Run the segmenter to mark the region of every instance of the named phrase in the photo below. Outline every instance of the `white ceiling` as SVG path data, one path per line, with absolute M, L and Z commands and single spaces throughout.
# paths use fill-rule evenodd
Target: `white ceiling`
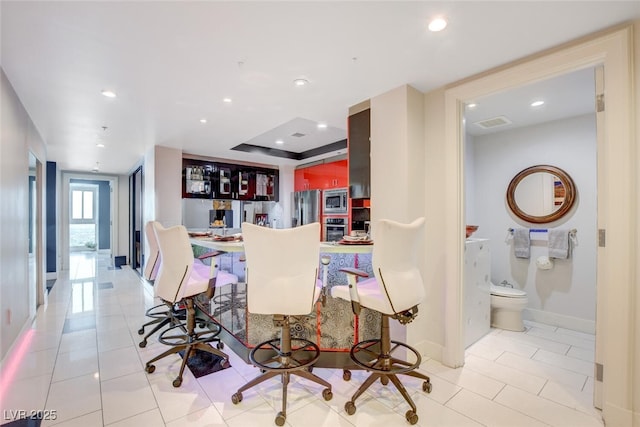
M 483 135 L 546 122 L 595 112 L 595 68 L 586 68 L 547 80 L 537 82 L 468 102 L 465 111 L 465 128 L 468 134 L 475 135 Z M 505 118 L 508 124 L 487 128 L 480 127 L 477 123 L 498 117 Z M 543 101 L 544 105 L 536 106 L 530 106 L 535 101 Z
M 138 1 L 114 2 L 0 1 L 1 37 L 0 64 L 47 144 L 48 160 L 56 161 L 61 170 L 89 171 L 99 162 L 101 173 L 128 173 L 153 144 L 176 147 L 188 153 L 273 164 L 296 164 L 300 161 L 229 150 L 238 144 L 247 143 L 296 152 L 306 151 L 310 147 L 329 144 L 345 137 L 348 107 L 407 83 L 424 92 L 605 28 L 640 17 L 640 1 L 588 1 L 514 1 L 374 2 L 354 1 L 298 2 Z M 274 140 L 279 130 L 291 132 L 296 123 L 307 125 L 307 135 L 277 147 Z M 438 34 L 425 30 L 430 17 L 445 15 L 450 25 Z M 513 116 L 515 111 L 504 105 L 490 114 Z M 99 93 L 105 88 L 117 92 L 117 99 L 108 99 Z M 310 81 L 306 87 L 296 87 L 292 82 L 299 77 Z M 327 123 L 328 131 L 312 131 L 314 123 Z

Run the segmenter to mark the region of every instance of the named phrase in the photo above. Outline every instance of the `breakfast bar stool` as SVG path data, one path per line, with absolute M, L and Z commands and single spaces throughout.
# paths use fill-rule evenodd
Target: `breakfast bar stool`
M 214 278 L 209 274 L 216 269 L 196 269 L 191 246 L 185 226 L 177 226 L 165 228 L 159 223 L 153 220 L 152 225 L 156 236 L 162 261 L 154 286 L 155 294 L 163 300 L 169 307 L 182 302 L 186 308 L 186 322 L 173 325 L 160 334 L 159 341 L 171 348 L 148 361 L 145 366 L 146 373 L 152 374 L 155 370 L 155 361 L 184 350 L 181 366 L 177 376 L 172 383 L 174 387 L 179 387 L 182 383 L 182 377 L 189 357 L 197 350 L 205 351 L 223 358 L 222 366 L 228 365 L 228 356 L 221 351 L 222 344 L 217 337 L 221 330 L 218 324 L 214 330 L 206 329 L 196 332 L 196 319 L 194 298 L 201 294 L 209 292 Z M 218 342 L 218 348 L 211 347 L 210 342 Z
M 350 351 L 351 358 L 355 364 L 371 373 L 370 375 L 345 405 L 345 411 L 352 416 L 356 410 L 355 401 L 378 379 L 385 386 L 390 380 L 411 407 L 404 416 L 410 424 L 416 424 L 418 420 L 416 405 L 397 376 L 403 374 L 424 380 L 422 386 L 423 391 L 430 393 L 432 388 L 429 377 L 416 371 L 422 361 L 418 351 L 406 344 L 391 339 L 389 320 L 394 319 L 404 325 L 410 323 L 418 313 L 418 305 L 423 301 L 425 294 L 424 284 L 417 265 L 420 243 L 424 238 L 424 218 L 420 218 L 409 224 L 403 224 L 388 220 L 381 220 L 376 223 L 375 243 L 373 248 L 372 263 L 375 277 L 357 281 L 368 276 L 365 272 L 351 268 L 340 269 L 348 275 L 348 286 L 334 286 L 331 290 L 332 296 L 351 301 L 354 314 L 359 315 L 362 306 L 382 313 L 380 338 L 362 341 L 355 344 Z M 404 354 L 411 356 L 401 359 L 395 354 Z M 344 379 L 350 377 L 345 370 Z
M 144 314 L 152 320 L 143 324 L 138 331 L 138 335 L 144 335 L 146 327 L 154 325 L 153 329 L 147 333 L 139 343 L 139 347 L 144 348 L 147 344 L 147 340 L 155 333 L 167 325 L 173 325 L 186 319 L 186 313 L 184 307 L 179 304 L 169 306 L 165 303 L 149 308 Z M 238 277 L 233 274 L 220 270 L 216 260 L 214 259 L 225 252 L 219 251 L 204 254 L 194 260 L 193 266 L 201 276 L 214 278 L 212 279 L 207 295 L 211 300 L 217 288 L 238 283 Z M 145 225 L 145 235 L 147 239 L 149 255 L 143 271 L 143 277 L 148 281 L 153 283 L 157 276 L 161 263 L 161 258 L 157 238 L 155 233 L 154 226 L 159 226 L 159 223 L 154 225 L 154 221 L 148 221 Z M 202 262 L 206 259 L 211 259 L 211 267 Z M 200 323 L 204 323 L 204 319 L 198 319 Z
M 322 281 L 318 280 L 320 223 L 314 223 L 294 228 L 284 229 L 275 229 L 243 223 L 242 228 L 246 258 L 247 308 L 249 313 L 273 315 L 274 326 L 280 328 L 279 337 L 260 343 L 253 348 L 249 355 L 250 362 L 263 373 L 238 389 L 231 399 L 234 404 L 239 404 L 243 398 L 242 392 L 273 377 L 280 376 L 282 384 L 282 409 L 275 418 L 275 423 L 279 426 L 284 425 L 286 418 L 287 390 L 291 375 L 296 375 L 324 386 L 322 395 L 325 400 L 332 399 L 332 387 L 327 381 L 311 373 L 312 366 L 320 356 L 319 346 L 303 337 L 292 337 L 290 325 L 290 317 L 307 315 L 315 310 L 315 305 L 322 292 Z

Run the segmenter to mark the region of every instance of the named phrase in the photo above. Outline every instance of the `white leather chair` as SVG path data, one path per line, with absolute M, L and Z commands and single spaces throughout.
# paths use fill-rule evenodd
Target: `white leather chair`
M 332 397 L 331 385 L 326 381 L 311 373 L 312 366 L 320 356 L 319 346 L 304 337 L 291 337 L 290 316 L 307 315 L 314 311 L 316 302 L 322 291 L 322 281 L 318 280 L 320 223 L 314 223 L 290 229 L 274 229 L 243 223 L 242 228 L 246 258 L 247 308 L 250 313 L 273 315 L 274 325 L 280 328 L 280 337 L 258 344 L 250 353 L 249 358 L 252 364 L 260 369 L 263 373 L 240 388 L 232 397 L 232 403 L 237 404 L 243 400 L 242 392 L 273 377 L 280 376 L 282 384 L 282 409 L 276 416 L 275 423 L 280 426 L 284 425 L 286 419 L 287 389 L 291 375 L 296 375 L 324 386 L 322 397 L 329 401 Z
M 415 371 L 420 366 L 421 357 L 418 351 L 404 343 L 391 340 L 389 323 L 389 319 L 396 319 L 403 325 L 412 321 L 418 312 L 418 306 L 426 296 L 422 278 L 417 265 L 420 251 L 420 244 L 424 237 L 424 218 L 419 218 L 408 225 L 388 220 L 381 220 L 376 223 L 372 259 L 374 277 L 369 279 L 366 272 L 350 268 L 340 269 L 348 274 L 348 286 L 334 286 L 331 290 L 332 296 L 351 301 L 354 313 L 359 314 L 362 306 L 382 313 L 380 338 L 363 341 L 355 344 L 350 351 L 351 358 L 357 366 L 371 372 L 369 376 L 345 405 L 345 410 L 350 416 L 356 412 L 355 400 L 379 378 L 384 386 L 391 381 L 412 408 L 404 414 L 409 424 L 414 424 L 418 421 L 417 408 L 397 375 L 402 374 L 425 380 L 422 386 L 423 391 L 430 392 L 432 387 L 428 376 Z M 351 378 L 345 370 L 345 379 Z M 407 355 L 401 360 L 398 355 Z
M 223 345 L 216 336 L 221 332 L 218 324 L 213 330 L 207 329 L 196 331 L 196 317 L 194 298 L 202 293 L 209 293 L 215 279 L 211 272 L 217 271 L 215 268 L 196 268 L 192 250 L 187 231 L 184 226 L 165 228 L 159 223 L 155 221 L 151 223 L 157 239 L 160 255 L 162 261 L 154 285 L 155 295 L 163 300 L 169 307 L 179 303 L 184 303 L 186 311 L 186 323 L 175 324 L 161 333 L 158 340 L 171 348 L 146 362 L 145 371 L 152 374 L 155 370 L 154 362 L 169 355 L 184 351 L 179 374 L 173 382 L 173 387 L 179 387 L 182 382 L 183 373 L 189 358 L 195 350 L 202 350 L 218 356 L 224 359 L 223 364 L 228 365 L 228 356 L 220 350 Z M 218 348 L 214 348 L 209 343 L 217 341 Z
M 144 315 L 151 318 L 151 320 L 143 324 L 138 331 L 138 335 L 144 335 L 146 327 L 155 325 L 152 330 L 147 333 L 139 343 L 139 347 L 144 348 L 147 344 L 147 340 L 155 333 L 167 325 L 186 320 L 184 307 L 180 307 L 179 304 L 169 306 L 165 303 L 149 308 Z M 194 261 L 194 268 L 197 269 L 200 275 L 204 276 L 208 275 L 214 278 L 213 283 L 208 292 L 208 296 L 212 298 L 215 290 L 221 287 L 238 283 L 238 276 L 218 269 L 218 265 L 213 258 L 225 253 L 221 251 L 216 251 L 202 255 Z M 148 255 L 147 260 L 144 266 L 143 276 L 148 282 L 154 283 L 161 264 L 161 257 L 154 227 L 162 227 L 161 224 L 155 221 L 148 221 L 145 225 L 145 235 L 148 243 L 147 248 Z M 211 258 L 211 265 L 209 266 L 203 263 L 206 258 Z

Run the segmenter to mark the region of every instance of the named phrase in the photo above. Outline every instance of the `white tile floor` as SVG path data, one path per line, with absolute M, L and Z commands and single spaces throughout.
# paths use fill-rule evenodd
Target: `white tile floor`
M 70 271 L 62 273 L 49 296 L 48 306 L 40 308 L 33 326 L 20 340 L 4 363 L 0 385 L 2 424 L 7 423 L 16 410 L 55 410 L 57 419 L 44 421 L 42 425 L 71 426 L 272 426 L 280 404 L 281 394 L 279 381 L 270 381 L 244 393 L 244 401 L 234 406 L 230 398 L 238 387 L 258 373 L 229 350 L 232 368 L 196 379 L 186 369 L 182 386 L 175 389 L 171 384 L 180 361 L 177 356 L 159 361 L 153 374 L 145 374 L 144 363 L 164 347 L 152 339 L 144 350 L 139 348 L 137 330 L 144 321 L 144 310 L 154 304 L 151 289 L 128 267 L 118 270 L 108 269 L 107 261 L 97 261 L 95 255 L 75 255 Z M 404 380 L 418 407 L 419 426 L 574 426 L 579 427 L 602 426 L 600 412 L 592 407 L 594 336 L 573 331 L 529 322 L 525 333 L 495 330 L 468 349 L 465 368 L 451 369 L 433 360 L 425 359 L 420 369 L 432 376 L 433 392 L 429 395 L 421 391 L 420 380 Z M 295 378 L 289 388 L 287 426 L 408 426 L 403 416 L 408 407 L 392 386 L 373 385 L 357 402 L 357 412 L 350 416 L 342 409 L 365 374 L 354 370 L 351 382 L 342 381 L 342 371 L 317 368 L 313 371 L 333 383 L 334 398 L 326 403 L 321 396 L 321 387 Z M 89 328 L 62 332 L 67 319 L 67 327 Z

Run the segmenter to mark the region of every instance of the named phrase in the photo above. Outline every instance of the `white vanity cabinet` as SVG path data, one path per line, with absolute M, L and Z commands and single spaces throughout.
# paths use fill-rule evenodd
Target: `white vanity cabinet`
M 491 276 L 490 272 L 491 264 L 491 257 L 488 239 L 470 239 L 466 239 L 465 250 L 465 255 L 464 288 L 463 292 L 464 298 L 464 317 L 465 339 L 465 348 L 471 345 L 490 331 L 490 290 Z

